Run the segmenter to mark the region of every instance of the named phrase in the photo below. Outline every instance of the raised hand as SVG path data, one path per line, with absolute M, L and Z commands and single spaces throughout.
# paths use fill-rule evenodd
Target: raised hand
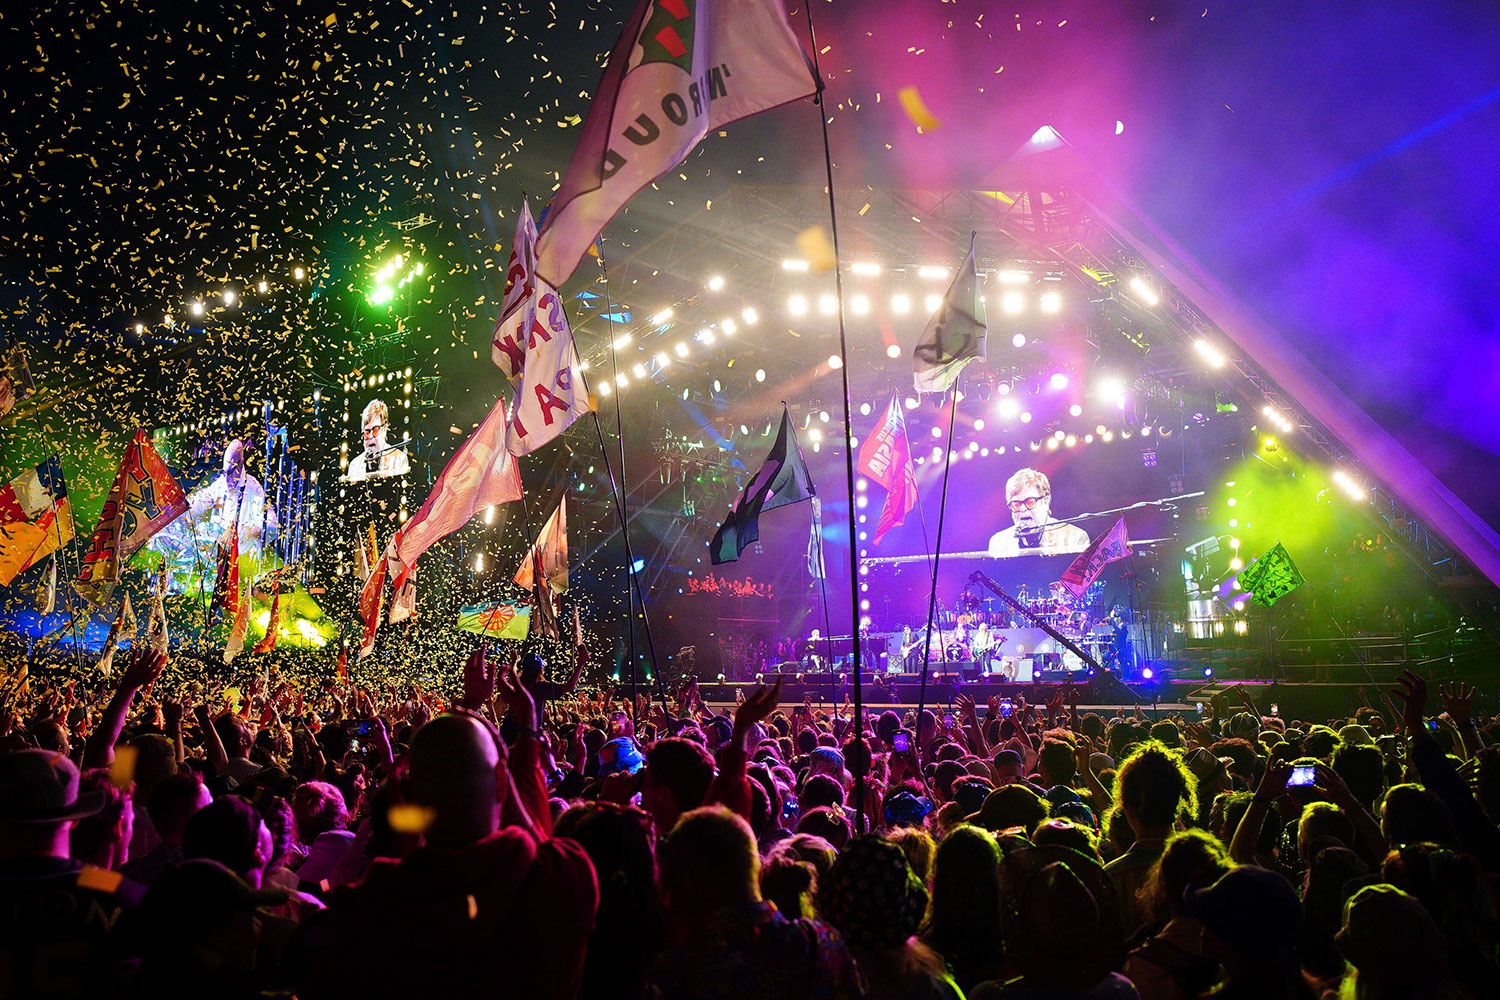
M 734 727 L 738 731 L 748 731 L 751 726 L 767 718 L 777 708 L 785 677 L 779 674 L 774 684 L 770 686 L 760 685 L 743 700 L 736 709 Z
M 459 701 L 460 706 L 471 711 L 478 711 L 493 698 L 496 681 L 495 672 L 487 660 L 484 645 L 480 645 L 466 660 L 463 671 L 463 693 Z
M 534 731 L 539 728 L 533 696 L 520 681 L 516 671 L 516 662 L 509 662 L 499 672 L 497 677 L 491 677 L 492 685 L 497 686 L 501 698 L 505 704 L 509 713 L 513 714 L 524 730 Z
M 137 690 L 150 684 L 159 678 L 167 665 L 167 655 L 162 652 L 143 647 L 139 650 L 133 649 L 129 664 L 120 676 L 117 686 L 119 690 Z
M 1423 729 L 1424 712 L 1428 697 L 1427 684 L 1424 678 L 1410 670 L 1404 670 L 1390 693 L 1402 701 L 1401 720 L 1409 736 L 1417 736 Z
M 1475 687 L 1471 685 L 1466 686 L 1461 682 L 1454 682 L 1440 687 L 1440 697 L 1445 711 L 1456 727 L 1462 728 L 1472 724 L 1472 705 L 1475 694 Z

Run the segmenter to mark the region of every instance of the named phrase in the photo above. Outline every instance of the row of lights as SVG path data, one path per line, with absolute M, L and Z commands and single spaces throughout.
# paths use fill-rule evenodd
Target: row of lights
M 207 310 L 207 303 L 202 299 L 195 299 L 187 302 L 186 309 L 189 316 L 195 319 L 203 317 Z M 224 307 L 233 307 L 240 299 L 240 293 L 232 288 L 225 288 L 218 295 Z M 295 266 L 292 271 L 293 279 L 300 282 L 307 278 L 307 270 L 301 266 Z M 264 295 L 270 290 L 270 283 L 265 279 L 259 279 L 255 285 L 256 291 Z M 163 315 L 163 326 L 173 327 L 176 321 L 173 314 L 169 312 Z M 133 326 L 134 332 L 138 335 L 145 333 L 146 326 L 144 322 L 137 321 Z
M 1028 298 L 1026 293 L 1018 290 L 1007 290 L 1000 295 L 1001 309 L 1008 315 L 1020 315 L 1026 310 Z M 786 306 L 788 314 L 795 317 L 805 317 L 812 312 L 813 302 L 806 294 L 794 293 L 788 296 Z M 1038 307 L 1043 314 L 1056 314 L 1061 311 L 1063 302 L 1061 293 L 1047 290 L 1036 297 Z M 856 293 L 849 297 L 849 310 L 854 316 L 865 316 L 871 312 L 872 298 L 865 293 Z M 894 293 L 888 304 L 893 315 L 908 315 L 912 311 L 913 297 L 906 293 Z M 838 310 L 838 298 L 835 294 L 825 293 L 816 297 L 817 312 L 824 316 L 834 316 Z M 921 301 L 927 314 L 936 313 L 943 303 L 943 295 L 928 292 Z M 988 296 L 981 296 L 981 301 L 988 301 Z

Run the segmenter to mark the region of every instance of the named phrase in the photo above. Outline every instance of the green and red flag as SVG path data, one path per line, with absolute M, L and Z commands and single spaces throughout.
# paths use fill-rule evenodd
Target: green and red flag
M 523 640 L 528 635 L 532 608 L 527 603 L 502 601 L 464 607 L 461 609 L 457 624 L 459 629 L 483 635 L 492 638 Z

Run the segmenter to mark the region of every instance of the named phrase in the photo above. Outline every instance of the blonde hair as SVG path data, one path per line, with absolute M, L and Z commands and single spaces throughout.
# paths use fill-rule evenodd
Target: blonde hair
M 1028 486 L 1034 486 L 1040 495 L 1050 495 L 1050 481 L 1044 473 L 1031 468 L 1023 468 L 1016 471 L 1008 480 L 1006 484 L 1005 495 L 1008 500 Z
M 361 419 L 361 427 L 368 423 L 372 415 L 376 415 L 380 423 L 389 426 L 389 408 L 380 398 L 373 398 L 364 408 Z

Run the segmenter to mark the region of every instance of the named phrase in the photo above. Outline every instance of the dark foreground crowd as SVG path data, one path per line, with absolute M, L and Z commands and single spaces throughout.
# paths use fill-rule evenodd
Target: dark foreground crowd
M 951 998 L 1483 998 L 1500 990 L 1495 874 L 1500 868 L 1500 723 L 1474 715 L 1472 689 L 1433 690 L 1411 673 L 1379 705 L 1313 724 L 1260 715 L 1247 695 L 1192 721 L 1083 713 L 1062 693 L 1045 705 L 957 700 L 950 713 L 853 715 L 779 704 L 779 687 L 753 691 L 732 713 L 714 714 L 688 685 L 670 709 L 577 694 L 582 655 L 568 682 L 548 681 L 535 657 L 496 668 L 476 652 L 456 703 L 427 692 L 336 687 L 300 694 L 272 677 L 236 697 L 152 691 L 166 658 L 140 652 L 100 698 L 9 684 L 0 720 L 0 997 Z

